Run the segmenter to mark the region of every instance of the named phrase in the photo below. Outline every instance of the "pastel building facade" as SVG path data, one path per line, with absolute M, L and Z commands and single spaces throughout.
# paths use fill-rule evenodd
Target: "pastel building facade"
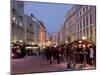
M 22 1 L 11 0 L 11 40 L 12 42 L 21 41 L 21 42 L 24 41 L 24 35 L 23 37 L 24 31 L 24 17 L 23 19 L 24 15 L 24 2 Z
M 95 6 L 83 5 L 74 5 L 70 11 L 66 14 L 64 23 L 65 27 L 65 35 L 66 35 L 65 39 L 70 42 L 75 41 L 73 40 L 83 39 L 84 36 L 87 40 L 93 41 L 95 44 L 96 40 L 96 7 Z

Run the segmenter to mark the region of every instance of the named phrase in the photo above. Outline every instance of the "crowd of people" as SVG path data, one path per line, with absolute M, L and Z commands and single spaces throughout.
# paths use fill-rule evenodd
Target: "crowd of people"
M 43 54 L 49 62 L 49 64 L 53 64 L 53 63 L 56 59 L 56 63 L 61 64 L 59 63 L 66 62 L 67 62 L 67 68 L 74 68 L 76 64 L 84 64 L 84 67 L 87 63 L 89 65 L 96 66 L 96 46 L 92 46 L 91 44 L 91 46 L 85 45 L 86 46 L 82 45 L 77 45 L 75 46 L 71 44 L 65 44 L 63 45 L 53 46 L 49 46 L 45 48 L 44 49 L 42 53 L 40 52 L 40 48 L 37 49 L 39 50 L 26 49 L 26 46 L 25 45 L 17 47 L 18 48 L 12 48 L 12 52 L 13 54 L 15 53 L 19 58 L 22 57 L 26 56 L 26 55 L 30 56 L 30 54 L 36 53 L 36 55 L 41 54 Z M 37 52 L 32 52 L 35 51 Z
M 52 64 L 53 60 L 57 60 L 57 63 L 60 64 L 62 60 L 63 62 L 64 60 L 65 53 L 63 47 L 58 48 L 60 47 L 47 47 L 46 49 L 45 47 L 44 53 L 48 61 L 49 60 L 50 60 L 50 64 Z
M 52 63 L 53 65 L 53 61 L 56 60 L 57 60 L 57 63 L 60 64 L 62 62 L 67 62 L 67 67 L 69 68 L 73 67 L 74 68 L 76 64 L 82 64 L 86 63 L 84 64 L 95 65 L 96 63 L 96 47 L 94 46 L 88 46 L 86 47 L 85 45 L 85 47 L 81 45 L 82 46 L 78 46 L 78 44 L 76 47 L 71 45 L 62 45 L 64 46 L 60 46 L 54 47 L 55 46 L 50 47 L 46 47 L 44 50 L 44 54 L 51 65 Z
M 21 58 L 25 56 L 26 54 L 26 52 L 25 45 L 18 45 L 14 44 L 13 48 L 12 46 L 12 50 L 11 53 L 12 51 L 11 55 L 12 53 L 12 58 Z

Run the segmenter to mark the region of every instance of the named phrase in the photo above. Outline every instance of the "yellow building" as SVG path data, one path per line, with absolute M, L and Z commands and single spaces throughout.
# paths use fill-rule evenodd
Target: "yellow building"
M 46 38 L 46 29 L 43 23 L 44 22 L 39 21 L 39 25 L 40 23 L 39 28 L 39 45 L 43 47 L 43 45 L 45 45 L 47 39 Z

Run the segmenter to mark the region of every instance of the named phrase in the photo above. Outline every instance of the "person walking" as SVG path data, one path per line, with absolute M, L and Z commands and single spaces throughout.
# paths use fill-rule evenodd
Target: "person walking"
M 64 55 L 65 57 L 64 47 L 61 47 L 61 61 L 64 62 Z
M 93 65 L 96 66 L 96 46 L 97 45 L 93 46 L 94 54 Z
M 73 52 L 72 47 L 71 45 L 68 45 L 66 49 L 66 53 L 67 63 L 67 68 L 71 68 L 72 62 L 72 50 Z
M 60 64 L 61 62 L 61 49 L 62 48 L 58 47 L 57 54 L 57 63 Z
M 86 58 L 87 64 L 89 64 L 89 47 L 87 45 L 86 50 L 87 53 Z
M 53 58 L 53 53 L 52 48 L 48 47 L 47 46 L 46 52 L 47 60 L 49 60 L 49 63 L 52 64 Z
M 81 63 L 81 55 L 80 52 L 81 54 L 81 49 L 82 49 L 79 45 L 76 49 L 76 63 L 79 64 Z
M 90 56 L 89 60 L 89 64 L 92 65 L 93 65 L 93 61 L 94 55 L 94 51 L 92 46 L 90 46 L 89 49 L 89 58 Z
M 18 56 L 19 59 L 21 56 L 21 51 L 20 46 L 19 46 L 16 51 Z
M 84 61 L 84 57 L 85 47 L 84 50 L 82 45 L 79 49 L 80 49 L 80 62 L 82 65 Z

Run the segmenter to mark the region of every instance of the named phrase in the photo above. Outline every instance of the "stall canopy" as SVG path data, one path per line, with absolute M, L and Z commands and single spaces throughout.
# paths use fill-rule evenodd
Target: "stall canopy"
M 36 49 L 40 47 L 36 44 L 32 45 L 26 45 L 26 49 Z
M 80 40 L 76 40 L 70 43 L 70 44 L 75 45 L 82 44 L 87 45 L 91 44 L 89 45 L 95 45 L 95 43 L 94 42 L 89 40 L 85 40 L 79 39 Z

